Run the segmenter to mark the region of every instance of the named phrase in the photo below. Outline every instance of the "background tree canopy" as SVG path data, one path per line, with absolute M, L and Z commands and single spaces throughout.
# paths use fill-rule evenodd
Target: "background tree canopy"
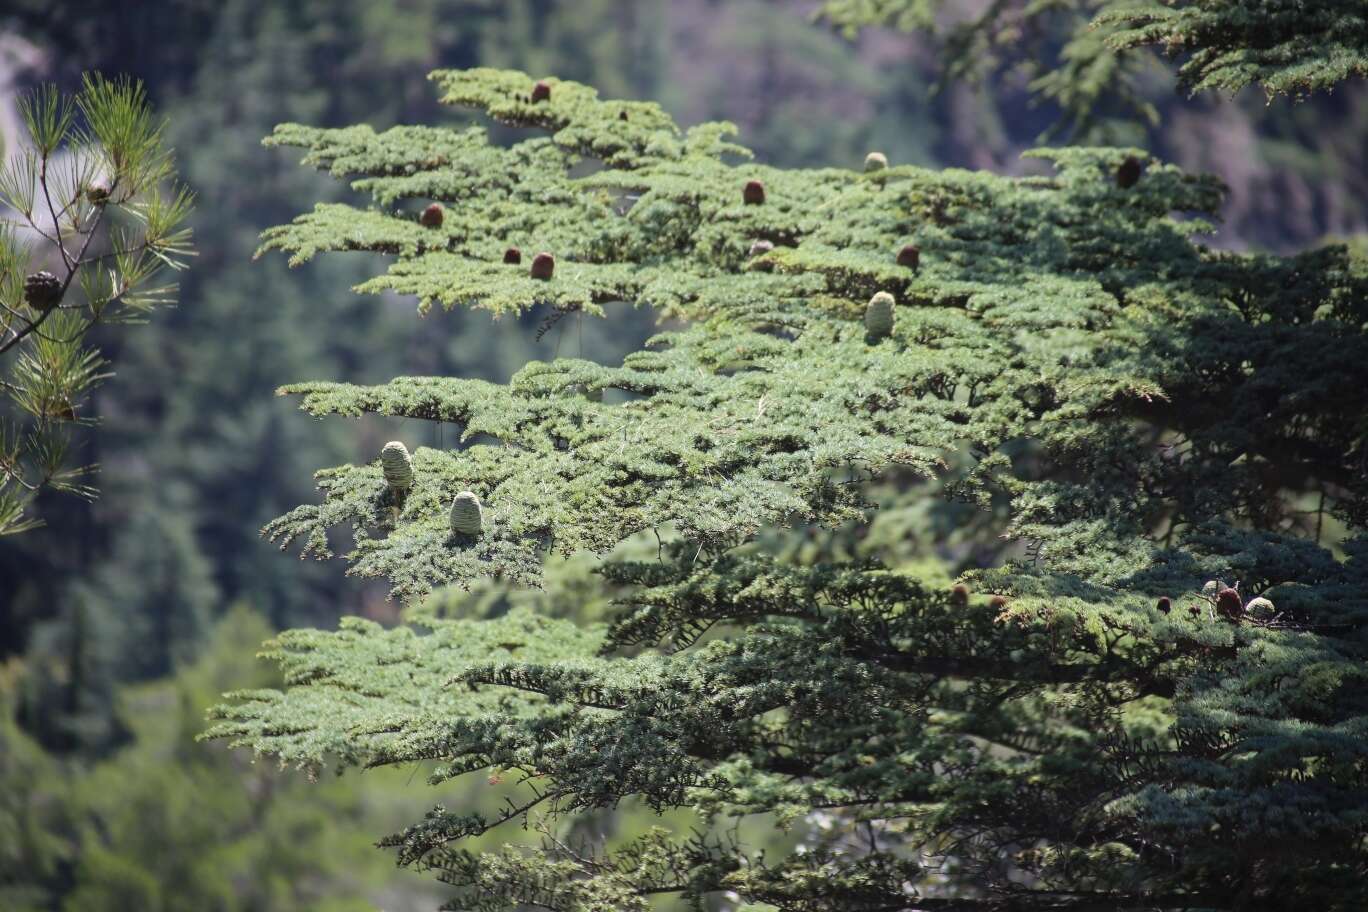
M 445 706 L 512 719 L 481 744 L 555 773 L 562 816 L 545 838 L 609 853 L 639 875 L 594 874 L 565 899 L 626 903 L 648 872 L 697 871 L 691 888 L 709 908 L 734 908 L 741 893 L 792 905 L 830 863 L 909 856 L 924 827 L 960 825 L 974 795 L 1008 816 L 1022 799 L 1060 826 L 1092 812 L 1109 787 L 1138 798 L 1087 819 L 1143 843 L 993 856 L 994 820 L 956 856 L 966 901 L 1003 879 L 1035 888 L 1093 876 L 1086 890 L 1226 889 L 1239 877 L 1263 903 L 1289 857 L 1244 856 L 1247 873 L 1219 868 L 1241 850 L 1226 841 L 1163 860 L 1186 835 L 1159 825 L 1156 782 L 1184 782 L 1183 815 L 1240 794 L 1228 814 L 1333 801 L 1297 843 L 1352 825 L 1354 617 L 1362 598 L 1349 523 L 1360 523 L 1362 271 L 1349 246 L 1275 258 L 1363 226 L 1362 80 L 1292 106 L 1261 94 L 1175 96 L 1172 66 L 1142 68 L 1134 84 L 1158 127 L 1107 101 L 1072 138 L 1122 147 L 1019 158 L 1070 106 L 1036 93 L 1017 67 L 990 68 L 978 91 L 955 79 L 928 101 L 943 62 L 926 36 L 869 28 L 850 41 L 803 3 L 277 3 L 25 4 L 0 13 L 7 64 L 19 89 L 46 78 L 71 91 L 89 69 L 143 78 L 198 202 L 192 221 L 201 253 L 182 283 L 182 306 L 131 332 L 97 339 L 119 367 L 97 397 L 87 457 L 102 464 L 100 502 L 39 501 L 48 527 L 0 545 L 4 726 L 0 770 L 8 796 L 0 906 L 90 908 L 97 896 L 171 909 L 233 895 L 262 909 L 332 901 L 418 909 L 452 898 L 363 846 L 439 801 L 453 813 L 396 840 L 498 904 L 538 866 L 570 856 L 477 857 L 510 841 L 541 842 L 511 825 L 423 855 L 448 835 L 473 832 L 530 794 L 514 774 L 458 778 L 434 759 L 313 789 L 189 743 L 207 695 L 226 686 L 281 686 L 246 673 L 255 614 L 277 629 L 361 615 L 338 635 L 287 633 L 276 647 L 291 680 L 377 681 L 360 705 L 269 744 L 305 764 L 421 755 Z M 165 813 L 157 846 L 126 836 L 131 807 L 69 782 L 104 775 L 198 793 L 271 792 L 247 822 L 206 834 L 194 813 Z M 553 80 L 549 104 L 506 101 L 500 82 L 463 101 L 512 121 L 473 120 L 437 106 L 426 72 L 481 64 L 573 78 L 614 100 L 603 119 L 583 89 Z M 289 561 L 257 539 L 263 523 L 304 501 L 272 530 L 354 556 L 361 582 L 342 580 L 335 563 Z M 244 892 L 234 864 L 195 862 L 209 841 L 250 860 L 294 846 L 270 889 Z M 452 496 L 470 488 L 483 499 L 484 553 L 445 547 Z M 1264 597 L 1238 625 L 1191 617 L 1212 578 Z M 953 741 L 949 795 L 917 796 L 917 762 L 898 746 L 915 728 L 927 758 Z M 382 253 L 249 262 L 261 229 L 303 213 L 264 241 L 303 257 L 335 247 L 343 224 Z M 398 504 L 374 458 L 396 436 L 412 450 L 414 486 Z M 1333 895 L 1355 870 L 1335 839 L 1305 875 Z M 146 694 L 190 693 L 176 727 L 138 724 Z M 866 306 L 879 288 L 895 296 L 891 336 L 867 342 Z M 593 743 L 609 754 L 624 715 L 637 721 L 617 767 L 578 767 Z M 757 165 L 737 159 L 724 132 L 673 125 L 734 120 Z M 295 168 L 272 136 L 371 195 Z M 972 575 L 967 605 L 949 590 L 953 577 L 1015 557 L 1027 564 Z M 690 845 L 680 834 L 741 812 L 747 821 Z M 1254 747 L 1311 724 L 1271 765 Z M 376 656 L 409 660 L 415 685 L 376 670 Z M 289 413 L 298 403 L 361 421 L 311 423 Z M 726 873 L 724 860 L 764 849 L 767 865 Z M 557 254 L 551 282 L 527 275 L 541 249 Z M 837 745 L 812 719 L 871 734 Z M 306 481 L 316 467 L 345 463 L 325 476 L 321 506 Z M 441 229 L 415 221 L 433 199 L 445 202 Z M 364 730 L 389 705 L 403 733 Z M 329 698 L 295 687 L 277 712 Z M 225 663 L 210 683 L 198 669 L 210 648 Z M 421 770 L 444 780 L 435 792 L 405 786 Z M 763 206 L 741 201 L 749 178 L 765 182 Z M 896 262 L 907 242 L 921 247 L 918 272 Z M 1045 49 L 1064 47 L 1070 27 L 1044 29 Z M 480 688 L 473 697 L 440 686 L 454 675 Z M 522 245 L 521 271 L 501 263 L 509 242 Z M 641 762 L 647 743 L 683 766 Z M 1189 732 L 1246 738 L 1198 747 Z M 405 635 L 389 588 L 409 597 Z M 872 148 L 895 167 L 863 175 Z M 922 168 L 985 167 L 1015 179 Z M 910 643 L 943 663 L 907 665 Z M 707 776 L 731 785 L 695 804 Z M 869 872 L 875 897 L 898 876 Z M 856 795 L 860 813 L 820 808 Z M 438 303 L 415 321 L 414 295 Z M 891 816 L 912 795 L 916 820 Z M 152 858 L 186 874 L 161 880 Z

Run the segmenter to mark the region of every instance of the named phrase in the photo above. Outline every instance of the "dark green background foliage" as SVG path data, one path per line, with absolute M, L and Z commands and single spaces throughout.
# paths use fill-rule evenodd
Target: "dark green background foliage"
M 903 883 L 972 909 L 1001 884 L 1133 895 L 1196 890 L 1173 904 L 1292 908 L 1306 889 L 1353 909 L 1362 875 L 1361 686 L 1364 254 L 1321 242 L 1364 225 L 1368 90 L 1354 78 L 1296 105 L 1263 94 L 1354 74 L 1364 41 L 1351 7 L 1293 30 L 1334 34 L 1347 50 L 1338 69 L 1310 59 L 1287 28 L 1222 27 L 1238 3 L 1182 4 L 1138 32 L 1081 29 L 1108 4 L 1053 4 L 1038 18 L 1011 4 L 957 36 L 867 28 L 850 40 L 806 3 L 168 0 L 162 4 L 16 0 L 0 12 L 4 64 L 16 90 L 47 78 L 70 90 L 89 69 L 144 78 L 197 200 L 195 266 L 182 279 L 180 309 L 100 342 L 117 374 L 98 394 L 85 452 L 101 465 L 98 503 L 43 498 L 45 529 L 0 541 L 0 906 L 20 908 L 431 908 L 453 895 L 369 847 L 384 832 L 412 868 L 434 863 L 470 904 L 549 898 L 555 907 L 633 908 L 643 887 L 678 888 L 712 908 L 904 906 Z M 216 692 L 282 684 L 250 656 L 269 629 L 338 625 L 341 633 L 283 633 L 272 650 L 297 688 L 231 709 L 225 728 L 307 767 L 431 758 L 319 785 L 193 739 Z M 1236 626 L 1214 619 L 1199 589 L 1216 576 L 1277 605 Z M 559 82 L 549 106 L 521 104 L 530 76 L 423 78 L 430 70 L 486 65 L 576 80 L 599 91 Z M 418 484 L 401 505 L 386 495 L 374 457 L 395 436 L 415 451 Z M 451 495 L 468 487 L 485 498 L 486 534 L 474 545 L 444 532 Z M 296 562 L 259 540 L 262 525 L 320 551 L 354 552 L 349 581 L 336 562 Z M 893 337 L 872 345 L 862 334 L 863 303 L 880 287 L 898 296 Z M 557 252 L 556 279 L 544 284 L 499 261 L 507 243 Z M 1169 62 L 1151 52 L 1178 16 L 1211 53 Z M 540 832 L 492 825 L 537 792 Z M 1237 95 L 1174 93 L 1177 80 L 1258 83 Z M 1019 157 L 1053 127 L 1052 139 L 1118 145 Z M 738 158 L 726 130 L 672 126 L 730 119 L 756 158 Z M 1130 154 L 1145 164 L 1136 187 L 1117 188 L 1114 170 Z M 765 206 L 741 206 L 740 187 L 752 175 L 767 183 Z M 413 221 L 432 198 L 447 201 L 442 230 Z M 923 248 L 915 275 L 892 262 L 910 240 Z M 895 168 L 858 174 L 868 150 L 885 150 Z M 444 93 L 512 124 L 437 105 Z M 975 593 L 964 605 L 946 595 L 964 570 Z M 300 155 L 358 187 L 294 166 Z

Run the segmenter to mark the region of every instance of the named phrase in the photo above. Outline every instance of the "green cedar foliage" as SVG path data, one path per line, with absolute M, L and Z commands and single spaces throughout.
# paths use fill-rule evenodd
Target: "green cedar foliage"
M 44 487 L 93 498 L 95 490 L 81 481 L 94 467 L 78 465 L 71 428 L 93 423 L 85 412 L 91 392 L 106 376 L 100 354 L 83 343 L 97 324 L 135 321 L 174 301 L 175 285 L 161 283 L 165 270 L 179 270 L 190 253 L 190 231 L 182 225 L 190 213 L 191 194 L 176 184 L 172 157 L 140 84 L 88 75 L 80 92 L 72 98 L 47 85 L 23 99 L 19 109 L 28 135 L 0 168 L 0 203 L 8 209 L 0 223 L 0 440 L 0 536 L 30 530 L 41 521 L 30 513 L 33 499 Z
M 1156 51 L 1168 56 L 1186 55 L 1177 72 L 1178 85 L 1192 93 L 1208 89 L 1234 92 L 1251 85 L 1261 86 L 1268 96 L 1283 95 L 1301 98 L 1349 79 L 1368 75 L 1368 7 L 1352 0 L 1165 0 L 1067 0 L 1037 3 L 990 2 L 966 16 L 941 0 L 826 0 L 818 15 L 852 35 L 865 26 L 890 26 L 934 37 L 943 58 L 944 82 L 980 77 L 995 69 L 1019 68 L 1029 75 L 1031 92 L 1059 106 L 1072 129 L 1084 131 L 1109 108 L 1122 109 L 1153 124 L 1158 122 L 1158 109 L 1145 95 L 1144 74 L 1159 63 Z
M 1128 149 L 1037 150 L 1054 174 L 1020 179 L 901 166 L 782 170 L 748 162 L 723 123 L 680 131 L 653 105 L 599 100 L 590 88 L 549 78 L 550 99 L 533 102 L 534 78 L 511 71 L 435 72 L 445 99 L 548 134 L 502 148 L 477 128 L 317 129 L 285 124 L 271 137 L 376 198 L 372 207 L 324 206 L 266 234 L 263 247 L 304 259 L 328 250 L 384 252 L 390 269 L 359 288 L 417 295 L 421 307 L 574 311 L 615 319 L 633 303 L 681 320 L 615 367 L 570 358 L 529 364 L 503 385 L 462 378 L 400 378 L 376 387 L 314 382 L 286 387 L 310 414 L 405 416 L 460 424 L 459 449 L 413 448 L 411 488 L 391 490 L 378 460 L 319 472 L 323 500 L 280 517 L 266 532 L 320 556 L 349 527 L 351 573 L 388 578 L 411 623 L 395 630 L 351 619 L 337 632 L 287 631 L 269 645 L 289 688 L 237 693 L 208 734 L 306 768 L 428 762 L 434 784 L 483 770 L 517 786 L 501 812 L 442 807 L 383 843 L 458 890 L 450 909 L 646 909 L 662 893 L 701 909 L 717 893 L 783 909 L 1357 909 L 1365 896 L 1364 621 L 1368 614 L 1368 434 L 1360 393 L 1368 379 L 1368 265 L 1340 245 L 1285 258 L 1214 251 L 1194 241 L 1221 206 L 1221 186 Z M 1026 558 L 966 574 L 953 592 L 936 575 L 864 560 L 795 561 L 772 541 L 797 526 L 862 527 L 887 500 L 1004 512 L 993 533 L 1031 541 Z M 548 554 L 613 551 L 650 531 L 657 544 L 605 561 L 599 573 L 616 600 L 607 624 L 574 623 L 520 607 L 480 620 L 451 611 L 452 589 L 537 584 Z M 558 820 L 627 802 L 697 814 L 693 837 L 662 829 L 616 844 L 567 842 Z M 766 856 L 730 827 L 740 819 L 804 828 L 803 851 Z M 484 505 L 480 535 L 452 532 L 449 506 L 465 490 Z M 484 841 L 523 822 L 544 836 L 540 847 L 483 851 Z M 549 280 L 501 259 L 509 245 L 556 256 Z M 895 299 L 891 333 L 866 333 L 866 304 L 879 292 Z M 416 221 L 433 199 L 447 208 L 440 228 Z M 761 181 L 764 202 L 746 204 L 743 187 Z

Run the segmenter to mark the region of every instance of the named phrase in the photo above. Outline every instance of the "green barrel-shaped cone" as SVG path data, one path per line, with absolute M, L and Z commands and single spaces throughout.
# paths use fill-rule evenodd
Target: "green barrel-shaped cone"
M 473 492 L 464 491 L 456 495 L 451 508 L 450 521 L 453 532 L 470 536 L 477 536 L 481 533 L 483 519 L 481 506 L 478 498 Z
M 864 321 L 867 333 L 870 338 L 875 340 L 885 338 L 891 334 L 894 323 L 894 308 L 895 302 L 893 296 L 887 292 L 878 292 L 870 300 L 867 305 L 864 317 Z
M 413 476 L 412 459 L 404 443 L 397 441 L 391 441 L 382 448 L 380 456 L 383 473 L 388 486 L 397 491 L 406 491 L 412 486 Z

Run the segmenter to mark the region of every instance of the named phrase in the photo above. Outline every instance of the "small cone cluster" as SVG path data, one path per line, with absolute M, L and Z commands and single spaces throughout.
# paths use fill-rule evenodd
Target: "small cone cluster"
M 551 96 L 551 88 L 549 84 L 544 81 L 539 81 L 534 84 L 531 94 L 531 99 L 532 103 L 539 103 L 545 101 L 549 101 Z
M 483 521 L 482 509 L 479 499 L 473 492 L 463 491 L 454 498 L 450 515 L 450 523 L 452 531 L 462 535 L 477 536 L 481 533 Z
M 380 456 L 383 474 L 388 486 L 396 492 L 404 492 L 411 488 L 413 480 L 413 470 L 411 456 L 404 443 L 397 441 L 390 441 L 382 448 Z
M 872 340 L 877 340 L 885 338 L 892 334 L 894 323 L 894 312 L 895 300 L 891 294 L 882 291 L 875 294 L 868 303 L 864 315 L 864 323 L 868 337 Z

